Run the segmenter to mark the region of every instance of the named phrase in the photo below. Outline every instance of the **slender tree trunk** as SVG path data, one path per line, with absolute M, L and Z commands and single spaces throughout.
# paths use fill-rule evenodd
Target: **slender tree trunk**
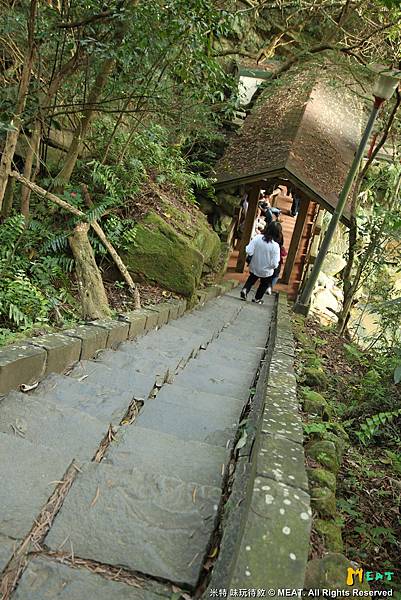
M 75 261 L 75 267 L 78 287 L 81 303 L 81 314 L 84 319 L 96 319 L 110 317 L 111 313 L 107 297 L 100 272 L 96 262 L 91 244 L 88 237 L 89 223 L 79 223 L 74 229 L 73 235 L 69 236 L 69 242 Z
M 42 123 L 40 117 L 41 111 L 49 108 L 60 86 L 64 79 L 75 71 L 79 66 L 82 52 L 79 48 L 76 53 L 65 63 L 53 77 L 48 89 L 47 93 L 39 98 L 39 107 L 36 119 L 34 123 L 31 139 L 29 144 L 24 166 L 24 177 L 28 180 L 35 180 L 32 176 L 32 171 L 33 163 L 36 156 L 37 172 L 39 165 L 39 147 L 41 139 L 42 129 Z M 23 185 L 21 199 L 21 211 L 25 218 L 27 224 L 29 217 L 29 206 L 31 190 L 27 187 Z
M 38 0 L 31 0 L 28 24 L 28 47 L 25 56 L 19 88 L 16 107 L 12 123 L 13 128 L 10 132 L 8 130 L 0 164 L 0 210 L 1 210 L 8 179 L 10 173 L 21 126 L 21 116 L 24 110 L 30 81 L 35 52 L 34 34 L 37 6 Z
M 38 154 L 41 136 L 41 124 L 38 119 L 35 123 L 32 135 L 30 141 L 25 161 L 23 176 L 29 180 L 31 179 L 33 162 L 36 156 L 36 161 L 39 160 Z M 21 193 L 21 213 L 24 215 L 26 224 L 28 223 L 30 212 L 30 198 L 31 190 L 23 185 Z
M 2 209 L 1 214 L 2 217 L 7 218 L 11 213 L 13 207 L 15 180 L 10 177 L 8 180 L 4 196 Z
M 87 103 L 88 107 L 84 112 L 84 114 L 78 126 L 75 130 L 71 144 L 66 156 L 63 167 L 57 176 L 57 188 L 63 186 L 69 182 L 77 161 L 82 145 L 82 141 L 86 136 L 96 112 L 95 106 L 99 99 L 110 74 L 112 71 L 115 63 L 114 59 L 106 59 L 103 63 L 100 71 L 96 78 L 92 89 L 89 95 Z

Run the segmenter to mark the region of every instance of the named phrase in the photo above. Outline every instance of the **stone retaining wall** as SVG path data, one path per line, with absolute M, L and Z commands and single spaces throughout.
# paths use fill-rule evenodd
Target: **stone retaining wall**
M 29 385 L 44 378 L 51 372 L 62 373 L 79 360 L 93 358 L 99 350 L 107 348 L 115 348 L 124 341 L 132 339 L 181 316 L 186 310 L 201 306 L 207 301 L 227 292 L 237 285 L 237 281 L 225 281 L 220 285 L 210 286 L 198 291 L 195 297 L 195 301 L 188 305 L 186 300 L 182 300 L 154 305 L 118 316 L 118 320 L 109 319 L 95 321 L 56 333 L 35 337 L 13 345 L 0 348 L 0 394 L 4 394 L 19 387 L 23 384 Z
M 232 490 L 223 515 L 223 535 L 217 560 L 204 599 L 209 598 L 212 589 L 227 589 L 227 598 L 231 592 L 235 597 L 235 590 L 266 590 L 266 597 L 275 598 L 279 588 L 303 589 L 309 545 L 311 518 L 310 500 L 304 461 L 302 420 L 299 413 L 294 370 L 294 343 L 286 296 L 280 295 L 278 300 L 276 324 L 272 328 L 266 358 L 262 366 L 251 409 L 246 422 L 247 441 L 239 453 Z

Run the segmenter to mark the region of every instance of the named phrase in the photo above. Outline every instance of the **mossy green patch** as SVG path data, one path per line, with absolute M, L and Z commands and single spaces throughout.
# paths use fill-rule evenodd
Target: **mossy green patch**
M 331 441 L 322 440 L 322 441 L 311 442 L 306 448 L 306 454 L 313 459 L 318 462 L 323 466 L 333 473 L 337 473 L 339 469 L 339 461 L 337 452 L 335 444 Z
M 335 493 L 336 487 L 336 476 L 328 470 L 321 468 L 311 468 L 307 470 L 307 474 L 309 482 L 313 485 L 320 487 L 326 487 Z
M 131 274 L 135 276 L 156 282 L 171 290 L 190 297 L 198 286 L 201 275 L 204 259 L 202 253 L 191 245 L 189 241 L 155 213 L 149 213 L 142 222 L 135 226 L 135 240 L 123 257 Z
M 311 490 L 311 505 L 320 515 L 330 517 L 334 517 L 336 513 L 336 500 L 335 495 L 329 488 L 325 487 L 321 488 L 320 487 L 316 487 Z
M 327 376 L 323 370 L 323 369 L 315 367 L 306 367 L 303 372 L 304 379 L 304 383 L 308 386 L 322 390 L 326 389 L 328 382 Z
M 326 550 L 333 552 L 343 552 L 343 543 L 341 533 L 341 526 L 337 523 L 335 521 L 329 520 L 316 519 L 314 522 L 314 527 L 318 534 L 320 534 L 323 539 Z

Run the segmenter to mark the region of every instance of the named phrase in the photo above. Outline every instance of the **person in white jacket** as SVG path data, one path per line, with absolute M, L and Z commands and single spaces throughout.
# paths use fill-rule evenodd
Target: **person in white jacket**
M 260 304 L 264 303 L 262 299 L 266 291 L 270 295 L 272 291 L 272 281 L 274 270 L 278 267 L 280 260 L 280 249 L 279 244 L 273 240 L 274 232 L 270 224 L 262 234 L 255 236 L 246 247 L 246 252 L 249 258 L 248 261 L 250 274 L 240 294 L 242 299 L 245 301 L 250 290 L 259 278 L 260 282 L 253 301 Z

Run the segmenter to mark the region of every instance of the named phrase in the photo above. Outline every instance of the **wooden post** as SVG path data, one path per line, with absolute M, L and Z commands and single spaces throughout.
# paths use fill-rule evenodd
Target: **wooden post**
M 251 237 L 253 227 L 256 216 L 261 185 L 259 182 L 253 184 L 249 193 L 248 202 L 248 206 L 245 221 L 244 228 L 238 248 L 239 252 L 236 267 L 236 271 L 241 273 L 244 271 L 246 255 L 245 248 L 249 244 Z
M 288 284 L 290 279 L 291 274 L 298 251 L 304 228 L 308 212 L 310 201 L 303 198 L 300 203 L 300 208 L 295 225 L 290 244 L 281 281 L 281 283 Z

